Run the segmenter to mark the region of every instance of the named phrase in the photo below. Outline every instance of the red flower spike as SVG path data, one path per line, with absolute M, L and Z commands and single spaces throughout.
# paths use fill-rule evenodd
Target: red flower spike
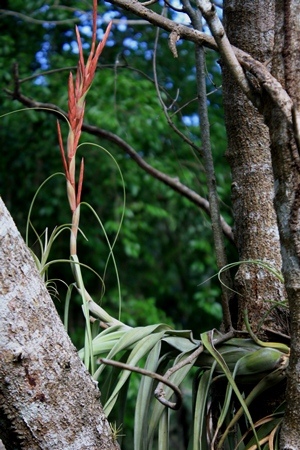
M 77 41 L 79 52 L 79 60 L 77 70 L 77 74 L 76 78 L 79 77 L 76 80 L 79 84 L 82 83 L 84 76 L 84 67 L 85 67 L 84 63 L 84 59 L 82 46 L 81 37 L 79 33 L 78 27 L 76 26 L 75 28 Z
M 95 52 L 96 42 L 97 22 L 97 0 L 93 0 L 93 11 L 92 22 L 93 20 L 92 27 L 92 38 L 91 49 L 88 58 L 86 66 L 86 68 L 87 70 L 90 65 L 90 63 L 94 56 Z
M 68 115 L 70 127 L 67 143 L 67 158 L 64 150 L 60 127 L 58 126 L 58 133 L 60 150 L 62 155 L 63 164 L 67 180 L 67 185 L 68 197 L 71 210 L 75 213 L 75 209 L 80 203 L 82 190 L 84 167 L 83 159 L 81 162 L 77 192 L 76 196 L 75 173 L 75 159 L 77 148 L 81 134 L 85 108 L 85 97 L 92 83 L 96 70 L 99 57 L 106 43 L 112 25 L 111 21 L 105 32 L 103 39 L 96 48 L 97 18 L 97 0 L 93 0 L 93 14 L 92 37 L 91 49 L 85 66 L 82 43 L 78 27 L 75 28 L 79 52 L 79 59 L 75 79 L 70 72 L 68 83 Z
M 79 178 L 78 185 L 77 195 L 76 202 L 77 207 L 80 203 L 81 199 L 82 187 L 83 183 L 84 169 L 84 160 L 82 157 L 80 168 Z
M 94 76 L 97 66 L 98 60 L 106 43 L 112 25 L 112 21 L 108 25 L 102 40 L 98 45 L 95 52 L 91 52 L 87 61 L 86 67 L 85 70 L 85 79 L 83 91 L 86 93 L 90 87 L 93 80 Z
M 68 179 L 67 181 L 67 195 L 69 203 L 70 208 L 73 213 L 76 209 L 76 203 L 75 192 L 74 187 Z
M 70 183 L 74 190 L 74 198 L 75 196 L 75 191 L 76 187 L 75 180 L 75 156 L 71 159 L 69 159 L 68 172 L 69 174 L 68 179 Z
M 74 87 L 73 81 L 73 77 L 72 73 L 69 74 L 68 85 L 68 116 L 70 124 L 71 129 L 74 129 L 76 116 L 75 117 L 76 111 L 76 103 Z
M 73 141 L 74 152 L 71 153 L 74 155 L 75 155 L 80 137 L 81 133 L 82 124 L 83 124 L 84 113 L 84 109 L 85 103 L 83 107 L 79 107 L 78 109 L 82 110 L 82 113 L 80 113 L 78 118 L 76 118 L 76 127 L 74 131 L 74 143 Z
M 91 52 L 89 53 L 93 54 L 95 49 L 96 44 L 96 40 L 97 22 L 97 0 L 93 0 L 93 16 L 92 35 L 92 39 Z
M 57 121 L 58 137 L 59 141 L 59 145 L 62 158 L 64 170 L 67 178 L 68 178 L 68 167 L 67 162 L 65 157 L 65 153 L 64 149 L 63 144 L 61 133 L 61 129 L 60 126 L 59 121 Z

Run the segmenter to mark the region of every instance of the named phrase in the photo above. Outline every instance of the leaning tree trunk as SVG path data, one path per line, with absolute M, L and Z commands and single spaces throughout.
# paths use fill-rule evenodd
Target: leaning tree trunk
M 273 266 L 277 271 L 281 272 L 281 260 L 279 236 L 273 201 L 274 195 L 274 188 L 269 131 L 263 118 L 237 86 L 236 81 L 225 66 L 223 72 L 224 107 L 228 142 L 227 156 L 232 170 L 232 199 L 234 219 L 234 235 L 238 250 L 240 261 L 253 260 L 261 260 Z M 243 312 L 246 307 L 253 329 L 265 338 L 267 330 L 286 331 L 286 321 L 281 321 L 277 311 L 273 310 L 270 301 L 281 301 L 286 298 L 283 284 L 266 269 L 254 264 L 242 264 L 235 277 L 235 289 L 239 294 L 236 298 L 237 304 L 233 306 L 238 309 L 238 322 L 237 326 L 240 330 L 243 325 Z M 266 63 L 272 59 L 274 43 L 274 3 L 266 0 L 224 0 L 224 23 L 230 42 L 261 62 Z M 262 330 L 256 329 L 264 322 Z
M 81 450 L 85 449 L 112 450 L 119 448 L 113 437 L 99 401 L 100 393 L 96 385 L 82 363 L 63 326 L 45 286 L 36 268 L 32 257 L 3 203 L 0 198 L 0 379 L 0 435 L 7 449 L 26 449 L 30 450 L 45 449 Z

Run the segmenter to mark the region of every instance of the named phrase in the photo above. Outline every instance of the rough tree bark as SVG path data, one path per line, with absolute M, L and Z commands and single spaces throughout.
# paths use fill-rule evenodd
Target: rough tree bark
M 299 388 L 300 382 L 300 238 L 299 210 L 300 206 L 300 168 L 299 147 L 297 147 L 291 122 L 286 120 L 277 104 L 266 98 L 265 107 L 265 115 L 270 130 L 273 166 L 275 182 L 275 203 L 280 233 L 284 275 L 289 304 L 291 333 L 291 353 L 288 374 L 288 384 L 286 398 L 287 404 L 285 417 L 281 435 L 281 448 L 288 450 L 300 449 L 300 392 Z M 272 64 L 272 73 L 286 90 L 293 102 L 295 115 L 299 115 L 300 105 L 300 10 L 300 4 L 298 0 L 276 0 L 275 5 L 275 41 Z
M 281 259 L 279 235 L 273 201 L 274 197 L 274 185 L 270 146 L 269 131 L 262 116 L 238 87 L 231 72 L 224 63 L 223 76 L 224 107 L 228 142 L 228 150 L 227 154 L 232 173 L 232 197 L 234 221 L 234 235 L 241 261 L 250 260 L 262 260 L 270 264 L 280 272 L 282 263 Z M 264 0 L 224 0 L 224 24 L 230 43 L 247 52 L 258 61 L 268 64 L 271 60 L 274 44 L 274 30 L 275 4 Z M 282 283 L 267 270 L 252 264 L 240 266 L 235 278 L 235 289 L 240 295 L 236 297 L 238 309 L 238 330 L 243 327 L 243 310 L 247 308 L 250 321 L 255 332 L 265 316 L 264 324 L 260 332 L 261 337 L 266 338 L 265 329 L 286 332 L 285 320 L 280 321 L 276 310 L 268 314 L 272 306 L 271 301 L 281 301 L 286 299 L 286 294 Z M 254 89 L 259 86 L 254 84 Z
M 0 434 L 6 449 L 51 450 L 55 449 L 74 450 L 92 449 L 96 450 L 115 450 L 119 448 L 113 437 L 100 403 L 100 393 L 97 386 L 83 365 L 63 326 L 45 286 L 36 268 L 32 257 L 17 229 L 2 200 L 0 199 L 0 377 Z
M 300 166 L 299 149 L 296 144 L 291 111 L 284 114 L 278 102 L 271 99 L 267 92 L 261 89 L 262 112 L 270 134 L 270 143 L 275 192 L 275 207 L 279 229 L 282 260 L 282 268 L 289 305 L 291 330 L 291 354 L 288 375 L 288 384 L 286 394 L 286 411 L 281 434 L 281 449 L 300 449 L 300 412 L 299 408 L 300 400 L 299 384 L 300 377 L 300 262 L 299 219 L 300 195 Z M 225 0 L 225 14 L 228 34 L 232 43 L 237 45 L 268 66 L 271 73 L 286 91 L 293 103 L 295 115 L 299 114 L 300 98 L 300 52 L 299 48 L 300 34 L 300 2 L 292 0 L 264 1 L 243 1 Z M 263 155 L 269 156 L 269 147 L 264 128 L 258 114 L 252 115 L 246 100 L 243 105 L 237 96 L 235 86 L 227 99 L 227 124 L 232 122 L 232 117 L 228 118 L 228 112 L 239 117 L 246 112 L 241 122 L 234 120 L 236 125 L 235 131 L 229 128 L 229 135 L 234 132 L 233 141 L 239 147 L 239 138 L 243 144 L 245 135 L 250 144 L 249 151 L 244 155 L 249 159 L 252 154 L 251 148 L 253 144 L 259 148 L 258 144 L 262 142 Z M 263 201 L 267 187 L 264 180 L 259 176 L 256 180 L 259 187 L 255 189 L 250 177 L 245 187 L 251 194 L 246 204 L 257 203 L 256 199 Z M 262 216 L 268 220 L 271 204 L 270 197 Z M 269 241 L 268 246 L 271 257 L 276 252 L 277 248 Z M 271 167 L 269 159 L 259 169 L 265 175 L 265 170 Z M 255 223 L 257 216 L 248 209 L 247 217 Z M 256 169 L 257 158 L 262 161 L 263 156 L 257 152 L 252 163 Z M 237 177 L 238 183 L 245 177 L 240 173 Z M 232 165 L 234 175 L 236 170 L 237 160 Z M 265 247 L 261 243 L 260 248 L 263 252 Z M 254 86 L 258 79 L 252 79 Z M 243 135 L 239 133 L 243 126 Z M 247 128 L 252 129 L 247 135 Z M 249 118 L 253 126 L 249 126 Z M 257 132 L 261 133 L 262 141 Z M 247 247 L 247 241 L 242 245 Z M 257 211 L 257 204 L 253 212 Z M 241 211 L 237 214 L 240 218 Z

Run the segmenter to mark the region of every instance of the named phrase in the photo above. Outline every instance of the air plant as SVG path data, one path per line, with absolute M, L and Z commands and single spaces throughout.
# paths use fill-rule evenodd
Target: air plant
M 67 186 L 67 194 L 72 216 L 70 243 L 70 249 L 71 265 L 76 282 L 76 287 L 81 295 L 83 302 L 83 307 L 86 323 L 86 330 L 85 351 L 84 362 L 88 368 L 90 363 L 92 373 L 94 370 L 94 362 L 92 356 L 92 340 L 90 324 L 89 308 L 89 304 L 94 303 L 86 291 L 80 269 L 80 265 L 77 254 L 77 238 L 79 227 L 81 197 L 84 173 L 84 159 L 81 160 L 78 179 L 78 184 L 76 188 L 76 154 L 78 147 L 81 134 L 85 110 L 85 100 L 94 78 L 99 58 L 106 43 L 111 27 L 111 21 L 105 32 L 103 39 L 100 43 L 96 44 L 97 20 L 97 0 L 93 0 L 93 11 L 92 40 L 90 52 L 86 64 L 84 60 L 82 42 L 78 28 L 76 26 L 76 35 L 79 52 L 79 59 L 75 79 L 70 72 L 68 83 L 68 113 L 69 131 L 67 141 L 67 150 L 64 149 L 62 134 L 59 122 L 57 122 L 59 145 L 65 173 Z M 112 319 L 108 316 L 108 320 Z

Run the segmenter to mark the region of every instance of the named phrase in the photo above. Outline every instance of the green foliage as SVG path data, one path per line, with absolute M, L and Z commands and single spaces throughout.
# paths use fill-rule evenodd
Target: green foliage
M 189 432 L 190 440 L 189 449 L 202 450 L 213 448 L 239 449 L 260 448 L 259 441 L 274 444 L 278 431 L 278 425 L 282 418 L 282 410 L 267 417 L 259 416 L 255 425 L 251 415 L 251 405 L 267 390 L 284 381 L 288 360 L 288 355 L 275 348 L 275 342 L 272 347 L 258 345 L 252 339 L 227 338 L 216 332 L 206 332 L 201 335 L 201 341 L 194 338 L 190 331 L 175 331 L 163 324 L 132 328 L 120 323 L 99 333 L 93 340 L 93 355 L 101 364 L 94 374 L 102 387 L 102 399 L 107 416 L 112 415 L 120 424 L 124 424 L 124 404 L 128 395 L 129 382 L 133 371 L 141 374 L 135 407 L 134 432 L 134 450 L 149 450 L 155 440 L 167 450 L 170 428 L 169 413 L 164 405 L 168 404 L 170 408 L 177 409 L 181 401 L 179 393 L 174 404 L 172 397 L 174 391 L 168 383 L 178 386 L 188 379 L 194 378 L 192 398 L 186 407 L 192 410 L 193 418 Z M 219 410 L 218 420 L 214 420 L 212 413 L 212 404 Z M 158 374 L 165 374 L 163 378 L 158 378 Z M 161 403 L 154 398 L 153 391 Z M 235 437 L 231 436 L 234 427 Z M 123 430 L 126 436 L 126 426 Z

